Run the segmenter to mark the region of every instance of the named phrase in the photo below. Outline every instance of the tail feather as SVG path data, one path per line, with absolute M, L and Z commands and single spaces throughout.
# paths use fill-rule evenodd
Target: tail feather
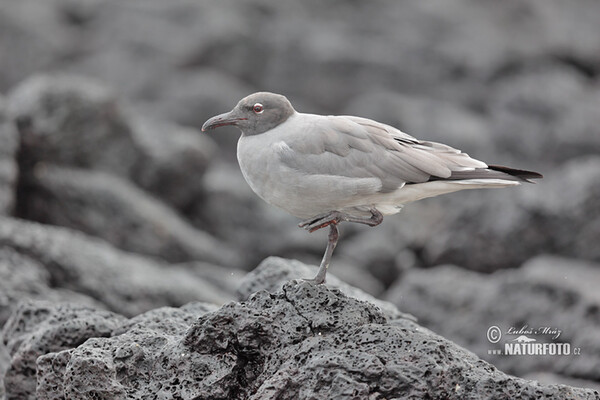
M 500 180 L 505 181 L 523 182 L 534 183 L 529 179 L 540 179 L 544 177 L 537 172 L 515 169 L 507 167 L 495 165 L 489 165 L 488 168 L 478 168 L 470 170 L 460 171 L 452 171 L 450 177 L 444 178 L 436 177 L 432 176 L 428 181 L 437 181 L 441 180 L 446 181 L 453 181 L 476 180 L 483 182 L 483 180 L 492 180 L 496 181 Z
M 510 168 L 508 167 L 496 165 L 489 165 L 488 167 L 490 170 L 502 172 L 509 175 L 519 178 L 526 182 L 533 183 L 530 179 L 542 179 L 543 175 L 539 173 L 532 171 L 523 170 Z

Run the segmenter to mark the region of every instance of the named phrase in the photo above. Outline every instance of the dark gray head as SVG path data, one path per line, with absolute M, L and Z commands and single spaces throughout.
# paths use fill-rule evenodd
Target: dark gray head
M 238 103 L 230 112 L 218 115 L 207 120 L 202 127 L 202 131 L 213 129 L 223 126 L 229 125 L 233 125 L 237 127 L 246 135 L 256 135 L 267 131 L 277 126 L 287 120 L 295 111 L 286 97 L 278 94 L 267 92 L 257 92 L 242 99 Z

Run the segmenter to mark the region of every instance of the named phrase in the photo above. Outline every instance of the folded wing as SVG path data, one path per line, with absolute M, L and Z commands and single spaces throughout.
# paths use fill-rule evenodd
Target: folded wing
M 538 178 L 542 175 L 528 171 L 515 170 L 499 166 L 491 166 L 449 146 L 435 142 L 421 141 L 391 126 L 363 118 L 348 116 L 324 116 L 304 115 L 305 121 L 301 126 L 304 132 L 286 143 L 291 151 L 282 152 L 281 159 L 287 166 L 310 175 L 329 175 L 353 178 L 377 178 L 381 182 L 380 193 L 392 192 L 407 184 L 415 184 L 438 180 L 461 181 L 501 180 L 506 180 L 513 184 L 517 181 L 526 181 L 530 178 Z

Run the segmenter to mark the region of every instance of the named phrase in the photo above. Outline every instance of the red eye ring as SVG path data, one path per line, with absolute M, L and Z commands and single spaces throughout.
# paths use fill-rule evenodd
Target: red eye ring
M 253 111 L 257 114 L 261 114 L 264 110 L 263 105 L 259 103 L 255 103 L 253 107 Z

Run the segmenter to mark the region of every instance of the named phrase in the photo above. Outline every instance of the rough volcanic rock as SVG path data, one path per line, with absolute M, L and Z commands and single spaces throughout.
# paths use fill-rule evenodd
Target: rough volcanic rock
M 105 172 L 67 168 L 38 163 L 34 172 L 27 200 L 28 217 L 40 222 L 72 228 L 104 239 L 122 249 L 161 258 L 173 262 L 193 260 L 202 260 L 226 266 L 234 266 L 240 263 L 239 255 L 225 244 L 192 226 L 173 210 L 157 199 L 125 180 Z
M 539 382 L 542 384 L 555 384 L 558 382 L 570 386 L 592 389 L 600 393 L 600 383 L 597 381 L 591 381 L 582 379 L 574 378 L 547 372 L 539 372 L 524 375 L 523 378 L 530 380 L 534 380 Z
M 111 398 L 307 399 L 318 398 L 354 399 L 359 398 L 445 398 L 468 399 L 491 398 L 551 398 L 598 399 L 598 392 L 559 385 L 544 385 L 507 375 L 458 346 L 409 320 L 388 320 L 375 305 L 346 296 L 338 290 L 321 285 L 317 286 L 305 283 L 286 283 L 281 290 L 274 293 L 260 291 L 242 303 L 230 303 L 218 309 L 196 304 L 179 309 L 159 309 L 139 316 L 114 327 L 110 336 L 102 327 L 106 314 L 82 317 L 63 328 L 61 313 L 54 317 L 58 324 L 39 323 L 34 309 L 27 327 L 39 326 L 40 338 L 18 336 L 14 342 L 9 338 L 13 351 L 13 370 L 19 363 L 14 357 L 34 343 L 45 342 L 52 332 L 70 331 L 78 321 L 92 322 L 80 327 L 82 332 L 101 331 L 97 336 L 73 345 L 69 342 L 42 356 L 39 344 L 26 360 L 37 357 L 37 378 L 29 371 L 27 376 L 17 375 L 29 389 L 37 381 L 37 399 L 86 399 L 92 396 Z M 67 337 L 78 337 L 75 330 Z M 64 314 L 72 315 L 73 311 L 65 310 Z
M 126 319 L 118 314 L 72 304 L 60 304 L 39 302 L 25 302 L 20 304 L 2 330 L 3 340 L 11 357 L 11 365 L 4 378 L 6 393 L 9 398 L 35 399 L 36 387 L 35 377 L 37 368 L 36 363 L 39 356 L 46 354 L 76 347 L 83 343 L 90 338 L 107 336 Z
M 190 303 L 178 309 L 166 307 L 153 310 L 135 317 L 121 324 L 112 333 L 113 338 L 107 341 L 100 338 L 96 338 L 81 346 L 59 352 L 47 354 L 38 358 L 37 367 L 37 399 L 86 398 L 91 392 L 115 398 L 136 398 L 136 393 L 145 392 L 147 396 L 156 394 L 147 385 L 160 386 L 160 382 L 153 381 L 152 377 L 156 367 L 153 363 L 157 354 L 161 353 L 171 346 L 172 342 L 180 338 L 195 320 L 208 312 L 216 310 L 216 306 L 205 303 Z M 80 374 L 78 370 L 84 370 L 93 374 Z
M 102 304 L 88 296 L 66 289 L 53 287 L 52 277 L 43 264 L 31 257 L 8 247 L 1 247 L 0 252 L 0 328 L 4 324 L 20 300 L 29 299 L 41 299 L 56 302 L 71 302 L 83 305 L 92 306 L 98 309 L 103 309 Z
M 291 279 L 300 281 L 304 278 L 309 278 L 314 276 L 318 270 L 317 266 L 305 264 L 296 260 L 290 260 L 277 257 L 269 257 L 262 262 L 256 269 L 247 274 L 241 282 L 237 292 L 238 298 L 243 300 L 248 298 L 251 294 L 260 290 L 275 291 L 280 289 L 285 283 Z M 327 286 L 338 289 L 347 295 L 363 301 L 367 301 L 379 307 L 386 316 L 392 319 L 402 318 L 415 319 L 412 316 L 399 312 L 395 306 L 389 303 L 377 299 L 369 294 L 342 281 L 329 271 L 327 275 Z
M 104 241 L 68 229 L 48 226 L 9 218 L 0 218 L 0 247 L 9 248 L 42 265 L 48 271 L 53 287 L 72 290 L 89 296 L 104 304 L 107 308 L 128 316 L 166 305 L 180 305 L 192 301 L 201 300 L 220 304 L 231 299 L 227 293 L 214 287 L 191 272 L 184 269 L 166 264 L 154 259 L 116 249 Z
M 244 18 L 229 8 L 230 32 L 199 45 L 195 57 L 196 65 L 209 65 L 243 78 L 258 87 L 278 87 L 282 92 L 298 94 L 321 107 L 327 107 L 326 112 L 336 112 L 349 98 L 373 90 L 389 90 L 430 95 L 460 101 L 476 102 L 479 96 L 489 96 L 486 80 L 525 59 L 538 58 L 543 60 L 572 59 L 594 70 L 598 59 L 598 28 L 590 14 L 598 13 L 598 6 L 592 2 L 584 0 L 568 7 L 559 1 L 538 2 L 522 1 L 498 4 L 482 3 L 473 4 L 467 0 L 442 1 L 391 3 L 381 7 L 351 4 L 332 6 L 316 2 L 305 3 L 305 7 L 292 7 L 286 3 L 265 2 L 260 9 L 250 6 L 244 10 Z M 240 37 L 255 37 L 260 29 L 259 38 L 240 46 Z M 221 33 L 225 27 L 208 25 L 210 29 Z M 264 25 L 264 18 L 269 18 L 270 24 Z M 344 20 L 335 18 L 344 14 Z
M 6 103 L 4 98 L 0 95 L 0 190 L 0 215 L 10 215 L 14 210 L 16 195 L 16 187 L 18 171 L 17 160 L 17 152 L 19 145 L 19 138 L 16 130 L 11 120 L 9 120 L 6 114 Z
M 503 270 L 490 275 L 480 274 L 449 265 L 423 270 L 415 269 L 407 272 L 399 282 L 390 290 L 385 298 L 408 312 L 413 313 L 423 325 L 466 347 L 504 371 L 519 375 L 541 372 L 551 372 L 569 377 L 596 381 L 600 380 L 600 344 L 597 339 L 600 335 L 600 298 L 596 283 L 600 281 L 600 265 L 550 256 L 540 256 L 529 261 L 518 270 Z M 511 326 L 518 331 L 523 327 L 534 329 L 548 327 L 563 331 L 555 342 L 570 343 L 572 349 L 581 348 L 581 355 L 554 356 L 549 363 L 548 357 L 494 355 L 488 354 L 489 349 L 503 348 L 505 342 L 512 342 L 518 335 L 507 334 Z M 498 326 L 502 332 L 502 342 L 495 346 L 488 341 L 486 333 L 491 326 Z M 531 337 L 539 341 L 552 341 L 552 337 L 540 335 Z

